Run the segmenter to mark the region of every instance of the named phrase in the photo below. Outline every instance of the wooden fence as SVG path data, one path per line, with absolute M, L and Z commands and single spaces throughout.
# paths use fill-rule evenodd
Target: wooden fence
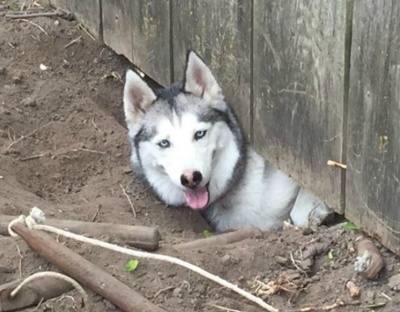
M 400 254 L 400 113 L 400 2 L 393 0 L 297 0 L 220 0 L 216 1 L 198 0 L 51 0 L 55 6 L 67 6 L 91 32 L 118 53 L 123 54 L 151 78 L 164 85 L 182 77 L 186 49 L 193 48 L 207 61 L 223 88 L 228 99 L 234 106 L 251 141 L 262 155 L 291 176 L 300 184 L 314 193 L 336 210 L 363 227 L 369 233 L 380 238 L 385 245 Z M 328 159 L 348 164 L 347 171 L 326 166 Z

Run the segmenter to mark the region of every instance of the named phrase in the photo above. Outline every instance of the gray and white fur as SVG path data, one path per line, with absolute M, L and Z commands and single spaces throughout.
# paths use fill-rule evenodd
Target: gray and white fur
M 329 209 L 315 197 L 300 187 L 289 177 L 268 163 L 247 144 L 243 131 L 234 112 L 225 100 L 221 89 L 211 71 L 195 52 L 188 53 L 183 82 L 174 84 L 167 88 L 153 91 L 134 71 L 127 70 L 124 92 L 124 108 L 127 126 L 132 144 L 132 161 L 135 172 L 140 173 L 158 196 L 168 205 L 176 206 L 185 205 L 202 212 L 214 229 L 218 231 L 241 228 L 256 227 L 265 230 L 282 228 L 284 221 L 290 219 L 296 226 L 307 226 L 310 219 L 320 222 L 330 213 Z

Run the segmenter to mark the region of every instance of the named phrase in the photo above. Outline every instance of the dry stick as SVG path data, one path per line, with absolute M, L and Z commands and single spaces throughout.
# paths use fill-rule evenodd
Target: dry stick
M 20 236 L 27 242 L 31 249 L 37 252 L 44 258 L 67 274 L 88 287 L 114 304 L 124 311 L 135 312 L 165 312 L 164 310 L 156 306 L 136 292 L 73 251 L 61 244 L 57 242 L 47 234 L 39 231 L 32 230 L 18 222 L 12 225 L 12 230 Z
M 58 17 L 63 18 L 68 20 L 72 19 L 73 15 L 72 13 L 63 10 L 57 9 L 57 10 L 50 12 L 30 13 L 29 14 L 25 12 L 14 11 L 5 15 L 5 17 L 12 19 L 24 19 L 40 17 Z
M 99 214 L 102 207 L 102 205 L 99 205 L 97 210 L 93 217 L 92 216 L 91 222 L 95 222 Z M 86 199 L 85 201 L 87 202 Z
M 293 311 L 295 312 L 314 312 L 325 311 L 329 311 L 333 310 L 337 308 L 343 307 L 347 304 L 342 301 L 338 302 L 331 305 L 322 307 L 309 307 L 303 308 L 296 310 Z
M 53 123 L 51 122 L 50 122 L 40 127 L 29 133 L 25 136 L 22 135 L 19 139 L 11 143 L 5 150 L 6 151 L 10 149 L 13 146 L 22 140 L 29 137 L 39 131 L 43 129 Z
M 216 246 L 222 246 L 234 243 L 241 241 L 245 239 L 258 237 L 262 235 L 261 229 L 253 228 L 247 229 L 242 229 L 227 233 L 212 236 L 212 237 L 200 239 L 185 243 L 174 245 L 173 248 L 179 250 L 187 250 L 192 249 L 199 248 L 203 249 L 208 248 L 211 246 L 215 247 Z
M 136 218 L 136 212 L 133 204 L 130 198 L 125 189 L 122 185 L 123 184 L 119 184 L 123 192 L 123 193 L 126 197 L 131 207 L 133 214 L 134 218 Z
M 34 160 L 45 156 L 45 154 L 38 154 L 40 155 L 34 155 L 29 157 L 23 158 L 18 159 L 22 162 L 27 161 Z
M 293 256 L 293 254 L 290 250 L 290 257 L 293 264 L 298 270 L 304 274 L 308 274 L 303 270 L 297 265 L 295 260 Z
M 337 167 L 343 169 L 347 169 L 347 165 L 331 160 L 328 160 L 327 163 L 328 166 L 332 166 Z
M 16 245 L 18 253 L 20 258 L 19 265 L 19 273 L 21 279 L 22 277 L 22 261 L 24 258 L 22 255 L 18 244 Z
M 94 118 L 93 120 L 93 117 L 91 121 L 95 129 L 101 133 L 103 133 L 97 126 L 95 123 Z
M 31 21 L 25 19 L 21 19 L 21 21 L 29 23 L 34 26 L 38 28 L 40 30 L 47 36 L 49 37 L 48 33 L 39 25 Z
M 15 301 L 10 295 L 13 290 L 22 282 L 20 281 L 16 281 L 9 283 L 0 286 L 0 299 L 1 307 L 0 311 L 4 312 L 20 310 L 36 305 L 40 304 L 40 298 L 47 300 L 57 297 L 72 290 L 73 286 L 68 282 L 55 279 L 52 277 L 46 276 L 34 280 L 29 283 L 29 287 L 22 287 Z
M 176 286 L 171 286 L 167 287 L 158 291 L 154 296 L 153 298 L 156 298 L 157 297 L 162 293 L 176 288 Z
M 52 226 L 64 229 L 74 233 L 91 236 L 91 237 L 106 236 L 110 238 L 138 248 L 150 251 L 153 251 L 158 249 L 161 236 L 159 232 L 156 228 L 141 226 L 119 225 L 108 223 L 98 223 L 68 220 L 50 219 L 46 219 L 46 224 Z M 8 228 L 9 223 L 16 218 L 15 216 L 1 215 L 0 213 L 0 235 L 9 235 Z
M 211 304 L 209 305 L 220 310 L 223 310 L 229 312 L 243 312 L 238 310 L 228 308 L 226 307 L 221 306 L 213 304 Z
M 157 260 L 179 265 L 215 282 L 238 294 L 268 311 L 273 312 L 278 312 L 280 311 L 265 302 L 260 298 L 255 296 L 233 284 L 217 276 L 212 274 L 201 268 L 185 261 L 171 256 L 155 254 L 126 248 L 98 240 L 78 235 L 46 225 L 35 224 L 31 226 L 35 229 L 46 231 L 69 238 L 82 242 L 87 243 L 131 256 L 140 258 Z M 15 226 L 16 225 L 9 224 L 13 231 Z
M 82 37 L 83 36 L 79 36 L 79 37 L 73 40 L 64 46 L 65 49 L 69 47 L 79 41 Z
M 79 23 L 78 28 L 82 30 L 94 41 L 96 41 L 96 40 L 84 27 L 80 24 Z

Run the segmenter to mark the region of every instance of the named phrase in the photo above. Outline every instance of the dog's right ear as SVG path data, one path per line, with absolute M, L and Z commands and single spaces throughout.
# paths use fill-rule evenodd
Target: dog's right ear
M 128 69 L 126 73 L 126 77 L 124 89 L 124 94 L 123 99 L 124 105 L 125 117 L 127 124 L 129 128 L 135 125 L 140 119 L 144 114 L 147 108 L 156 98 L 156 96 L 150 87 L 145 83 L 141 77 L 132 70 Z

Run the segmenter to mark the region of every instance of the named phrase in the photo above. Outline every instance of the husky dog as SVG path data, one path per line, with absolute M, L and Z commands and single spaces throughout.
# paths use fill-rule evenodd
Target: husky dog
M 226 103 L 221 89 L 210 70 L 196 53 L 188 51 L 184 78 L 182 83 L 176 83 L 165 89 L 153 90 L 133 71 L 127 70 L 123 97 L 125 117 L 132 145 L 132 163 L 136 172 L 141 172 L 144 178 L 154 191 L 166 204 L 175 206 L 186 205 L 195 210 L 200 210 L 212 227 L 218 231 L 251 227 L 255 227 L 265 230 L 282 228 L 284 221 L 291 218 L 295 226 L 307 226 L 310 217 L 320 222 L 330 213 L 329 209 L 315 197 L 299 187 L 293 180 L 267 162 L 247 145 L 245 137 L 237 118 L 230 106 Z

